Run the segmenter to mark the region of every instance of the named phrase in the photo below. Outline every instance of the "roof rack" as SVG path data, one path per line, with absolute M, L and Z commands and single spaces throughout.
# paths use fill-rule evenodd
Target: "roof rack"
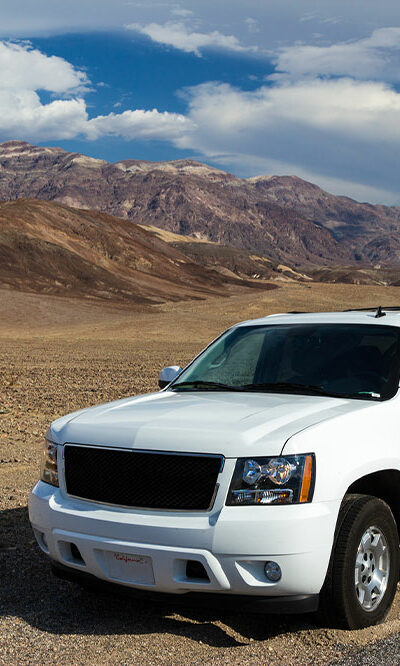
M 352 308 L 343 310 L 344 313 L 351 312 L 376 312 L 376 316 L 377 318 L 385 316 L 385 312 L 393 312 L 400 311 L 400 306 L 382 306 L 374 306 L 362 308 Z M 315 314 L 308 311 L 290 311 L 284 314 L 296 315 L 305 314 Z
M 371 306 L 373 307 L 359 308 L 352 308 L 344 310 L 342 311 L 345 312 L 359 312 L 378 311 L 379 309 L 382 311 L 400 311 L 400 306 Z

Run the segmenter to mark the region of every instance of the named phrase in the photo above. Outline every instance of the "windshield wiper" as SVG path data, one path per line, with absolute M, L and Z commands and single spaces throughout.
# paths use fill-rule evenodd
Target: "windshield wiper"
M 184 388 L 188 389 L 191 388 L 201 390 L 232 391 L 236 391 L 241 390 L 241 387 L 236 387 L 221 383 L 210 381 L 195 380 L 189 381 L 179 382 L 171 386 L 171 390 L 179 390 L 180 388 Z
M 218 382 L 199 380 L 194 380 L 177 383 L 172 386 L 170 390 L 178 391 L 182 388 L 183 390 L 218 391 L 253 392 L 262 392 L 293 393 L 309 395 L 315 395 L 327 397 L 342 398 L 375 400 L 377 395 L 371 392 L 357 392 L 353 393 L 335 392 L 328 390 L 316 385 L 291 382 L 268 382 L 233 386 Z
M 280 392 L 288 393 L 293 392 L 333 397 L 340 397 L 349 398 L 355 396 L 351 394 L 333 392 L 316 385 L 296 383 L 292 382 L 264 382 L 266 383 L 249 384 L 241 386 L 240 389 L 244 391 L 257 391 Z

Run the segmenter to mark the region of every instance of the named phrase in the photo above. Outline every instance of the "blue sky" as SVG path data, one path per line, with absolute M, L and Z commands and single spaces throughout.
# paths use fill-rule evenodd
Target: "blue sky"
M 111 112 L 122 112 L 133 108 L 148 109 L 156 108 L 171 112 L 185 113 L 186 103 L 180 92 L 188 87 L 214 80 L 230 83 L 244 90 L 255 90 L 266 75 L 274 71 L 274 67 L 263 59 L 252 56 L 239 57 L 223 50 L 207 52 L 201 57 L 172 48 L 155 47 L 149 38 L 121 31 L 72 34 L 31 38 L 32 45 L 44 53 L 62 57 L 75 66 L 86 70 L 94 86 L 93 92 L 87 94 L 86 99 L 91 115 L 107 114 Z M 127 142 L 123 137 L 99 138 L 93 143 L 86 140 L 52 141 L 40 142 L 44 145 L 59 145 L 68 150 L 81 152 L 110 161 L 125 159 L 169 160 L 196 155 L 192 150 L 181 150 L 166 142 L 137 140 Z M 51 100 L 51 94 L 41 94 L 41 99 L 47 102 Z
M 375 202 L 400 204 L 398 179 L 400 139 L 400 3 L 396 0 L 279 0 L 229 0 L 190 0 L 180 3 L 169 0 L 34 0 L 2 0 L 0 8 L 0 141 L 19 139 L 42 145 L 54 145 L 110 161 L 125 159 L 165 160 L 192 157 L 246 177 L 262 174 L 294 174 L 312 181 L 333 192 Z

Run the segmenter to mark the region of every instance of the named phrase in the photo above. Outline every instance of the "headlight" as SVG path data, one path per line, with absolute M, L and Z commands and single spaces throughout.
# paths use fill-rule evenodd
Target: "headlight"
M 227 505 L 258 505 L 281 504 L 293 504 L 311 502 L 313 493 L 315 478 L 315 454 L 308 454 L 282 457 L 256 458 L 238 458 L 227 499 Z
M 45 438 L 42 457 L 41 472 L 40 478 L 43 481 L 54 486 L 59 486 L 58 476 L 57 459 L 57 445 L 50 441 Z

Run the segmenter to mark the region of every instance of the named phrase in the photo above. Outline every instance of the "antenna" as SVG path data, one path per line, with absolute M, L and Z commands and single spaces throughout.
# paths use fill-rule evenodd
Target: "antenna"
M 378 306 L 375 316 L 375 318 L 380 318 L 386 316 L 386 313 L 382 311 L 382 305 Z

